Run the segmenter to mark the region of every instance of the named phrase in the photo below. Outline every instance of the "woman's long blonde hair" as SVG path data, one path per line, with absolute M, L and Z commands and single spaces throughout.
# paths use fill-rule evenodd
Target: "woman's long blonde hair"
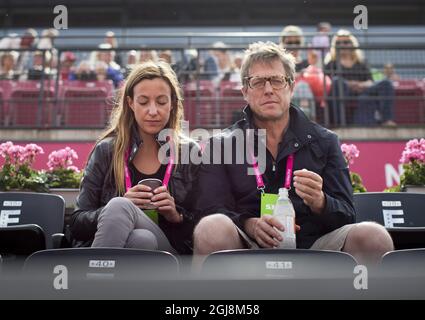
M 181 133 L 181 121 L 184 115 L 181 90 L 175 73 L 167 62 L 160 61 L 158 62 L 148 61 L 134 67 L 120 90 L 118 100 L 111 116 L 110 124 L 106 130 L 99 138 L 98 142 L 108 137 L 114 137 L 112 165 L 111 169 L 114 175 L 116 187 L 119 195 L 125 194 L 125 185 L 124 170 L 126 154 L 130 147 L 132 130 L 136 122 L 134 114 L 127 101 L 127 97 L 134 98 L 134 87 L 143 80 L 150 79 L 161 78 L 170 86 L 171 92 L 172 108 L 169 120 L 165 128 L 171 129 L 173 135 L 172 139 L 175 150 L 178 150 L 179 141 L 179 137 Z M 179 153 L 175 152 L 176 156 Z
M 330 51 L 325 60 L 325 64 L 331 61 L 336 61 L 337 57 L 337 54 L 336 43 L 339 37 L 348 37 L 352 43 L 353 44 L 352 57 L 353 60 L 360 63 L 364 61 L 364 56 L 362 50 L 359 49 L 359 43 L 357 39 L 350 31 L 342 29 L 340 29 L 334 36 L 333 38 L 332 38 Z

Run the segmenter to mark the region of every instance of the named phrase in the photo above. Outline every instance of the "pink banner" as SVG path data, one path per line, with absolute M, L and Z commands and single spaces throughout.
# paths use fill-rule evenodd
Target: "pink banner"
M 362 178 L 367 191 L 382 191 L 386 188 L 399 183 L 399 178 L 401 166 L 398 164 L 403 150 L 407 141 L 342 141 L 348 144 L 352 143 L 356 145 L 359 150 L 359 157 L 354 160 L 354 164 L 350 166 L 350 170 L 359 174 Z
M 356 145 L 360 152 L 359 157 L 355 159 L 354 164 L 350 166 L 350 170 L 357 173 L 361 176 L 368 191 L 381 191 L 386 188 L 393 185 L 398 184 L 400 171 L 399 160 L 405 145 L 406 141 L 342 141 L 345 143 L 352 143 Z M 43 148 L 45 153 L 37 157 L 34 168 L 39 169 L 47 169 L 48 154 L 51 152 L 68 146 L 77 152 L 79 158 L 73 164 L 80 169 L 84 168 L 89 154 L 95 142 L 38 142 L 36 143 Z M 24 145 L 28 142 L 13 142 L 16 144 Z M 0 158 L 0 166 L 3 162 L 3 158 Z

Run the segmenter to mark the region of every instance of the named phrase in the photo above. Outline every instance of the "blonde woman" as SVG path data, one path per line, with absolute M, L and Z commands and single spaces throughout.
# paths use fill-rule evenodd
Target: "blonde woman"
M 374 83 L 371 72 L 364 60 L 363 53 L 359 48 L 359 44 L 356 38 L 347 30 L 339 30 L 332 40 L 330 52 L 326 60 L 325 72 L 332 77 L 332 91 L 331 98 L 334 98 L 331 104 L 333 111 L 334 121 L 337 125 L 341 120 L 341 110 L 342 106 L 339 100 L 349 97 L 353 97 L 357 102 L 357 108 L 355 108 L 354 119 L 347 118 L 347 123 L 352 123 L 366 125 L 376 124 L 395 125 L 393 121 L 394 88 L 390 80 L 385 80 Z
M 181 121 L 183 117 L 183 110 L 181 94 L 175 73 L 167 63 L 149 61 L 135 67 L 128 77 L 122 89 L 121 97 L 112 117 L 110 126 L 97 142 L 89 158 L 81 185 L 76 208 L 71 219 L 70 227 L 75 246 L 110 247 L 121 247 L 160 250 L 185 254 L 191 252 L 191 236 L 193 228 L 193 217 L 189 207 L 192 184 L 196 175 L 197 166 L 179 163 L 179 152 L 173 152 L 166 164 L 161 164 L 158 153 L 165 143 L 169 143 L 169 150 L 196 152 L 197 145 L 182 137 L 181 130 Z M 151 188 L 137 182 L 147 178 L 160 179 L 163 183 L 162 187 Z M 157 209 L 157 221 L 148 216 L 145 209 L 148 204 L 153 204 Z M 170 129 L 169 141 L 161 141 L 160 138 L 163 129 Z M 189 144 L 189 148 L 182 148 L 184 143 Z

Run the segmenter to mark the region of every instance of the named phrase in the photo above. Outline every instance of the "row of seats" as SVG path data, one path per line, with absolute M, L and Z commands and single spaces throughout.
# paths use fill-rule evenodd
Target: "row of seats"
M 71 287 L 83 290 L 93 287 L 93 279 L 98 284 L 115 286 L 123 285 L 125 291 L 129 283 L 136 284 L 140 281 L 151 281 L 168 282 L 165 286 L 169 289 L 169 282 L 194 279 L 194 275 L 189 272 L 191 257 L 176 257 L 167 252 L 131 249 L 107 248 L 64 248 L 63 223 L 65 204 L 62 197 L 50 194 L 1 192 L 0 197 L 0 259 L 4 268 L 0 274 L 0 282 L 20 279 L 24 284 L 33 283 L 36 288 L 46 288 L 51 291 L 53 281 L 61 272 L 66 272 L 74 283 Z M 352 256 L 341 252 L 306 250 L 261 249 L 263 250 L 233 250 L 214 253 L 206 258 L 198 279 L 208 281 L 225 281 L 264 280 L 266 285 L 270 290 L 270 280 L 293 280 L 326 281 L 326 285 L 335 285 L 335 291 L 339 288 L 352 288 L 353 278 L 356 262 Z M 393 193 L 364 193 L 354 195 L 358 221 L 375 221 L 384 225 L 393 236 L 397 250 L 384 255 L 382 265 L 377 276 L 385 282 L 401 281 L 401 285 L 412 282 L 416 284 L 425 281 L 425 219 L 421 206 L 425 200 L 425 194 Z M 189 282 L 188 289 L 195 290 Z M 281 292 L 280 287 L 275 287 L 276 292 Z M 404 248 L 423 248 L 421 249 L 403 249 Z M 136 291 L 141 289 L 136 286 Z
M 61 81 L 57 89 L 54 81 L 10 81 L 4 80 L 0 82 L 0 117 L 2 126 L 29 127 L 44 127 L 65 125 L 71 127 L 104 127 L 112 108 L 112 98 L 114 94 L 112 82 L 110 81 L 87 82 L 83 81 Z
M 30 254 L 36 251 L 45 249 L 60 248 L 64 242 L 64 224 L 65 202 L 61 196 L 44 193 L 22 192 L 0 192 L 0 247 L 5 253 L 10 247 L 12 251 L 18 248 L 20 254 Z M 422 206 L 425 201 L 425 194 L 407 193 L 403 192 L 399 193 L 372 192 L 354 194 L 354 202 L 356 209 L 356 222 L 369 221 L 374 221 L 386 227 L 395 240 L 396 249 L 404 249 L 425 247 L 425 216 L 422 211 Z M 27 241 L 28 237 L 32 239 L 42 238 L 42 241 Z M 14 237 L 15 232 L 21 236 Z
M 45 81 L 42 91 L 40 81 L 24 81 L 18 82 L 5 80 L 0 82 L 0 125 L 20 127 L 50 126 L 81 127 L 105 127 L 112 109 L 115 94 L 112 83 L 108 81 L 89 82 L 81 81 L 61 81 L 57 90 L 55 92 L 55 83 L 51 81 Z M 240 83 L 225 81 L 218 86 L 212 81 L 202 80 L 185 84 L 183 88 L 184 96 L 185 117 L 190 123 L 192 128 L 197 127 L 227 127 L 239 118 L 243 107 L 246 103 L 240 90 Z M 394 116 L 395 122 L 399 124 L 425 123 L 425 85 L 424 81 L 408 80 L 394 82 L 396 92 Z M 316 111 L 314 100 L 310 94 L 305 100 L 302 92 L 295 98 L 302 108 L 305 103 L 311 110 L 305 111 L 319 122 L 323 121 L 320 108 Z M 350 120 L 352 109 L 347 108 L 347 118 Z M 313 101 L 303 101 L 308 99 Z
M 64 297 L 73 299 L 92 298 L 187 299 L 213 298 L 218 299 L 287 299 L 312 298 L 316 299 L 370 298 L 423 298 L 425 294 L 425 249 L 417 249 L 393 251 L 384 255 L 379 269 L 368 269 L 363 266 L 358 266 L 352 256 L 342 252 L 295 249 L 230 250 L 212 253 L 205 260 L 199 273 L 189 275 L 181 271 L 182 266 L 181 259 L 167 252 L 132 249 L 102 248 L 80 248 L 73 249 L 48 250 L 36 252 L 26 259 L 22 271 L 1 271 L 0 276 L 0 298 L 48 298 Z

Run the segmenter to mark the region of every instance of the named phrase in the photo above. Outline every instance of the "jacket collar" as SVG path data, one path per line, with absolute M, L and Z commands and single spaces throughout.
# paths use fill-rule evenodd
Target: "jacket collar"
M 143 144 L 143 140 L 140 135 L 138 130 L 138 126 L 136 122 L 132 127 L 131 131 L 130 144 L 130 152 L 128 160 L 128 163 L 132 162 L 138 150 Z M 160 146 L 164 145 L 167 141 L 160 141 L 159 138 L 159 134 L 155 135 L 155 139 Z
M 305 145 L 316 139 L 315 130 L 313 124 L 298 107 L 291 103 L 289 110 L 290 114 L 289 126 L 279 146 L 278 155 L 276 161 L 279 161 L 292 153 L 295 153 Z M 253 120 L 254 115 L 249 105 L 247 105 L 243 111 L 243 119 L 245 123 L 244 126 L 246 130 L 248 128 L 253 129 L 257 129 Z

